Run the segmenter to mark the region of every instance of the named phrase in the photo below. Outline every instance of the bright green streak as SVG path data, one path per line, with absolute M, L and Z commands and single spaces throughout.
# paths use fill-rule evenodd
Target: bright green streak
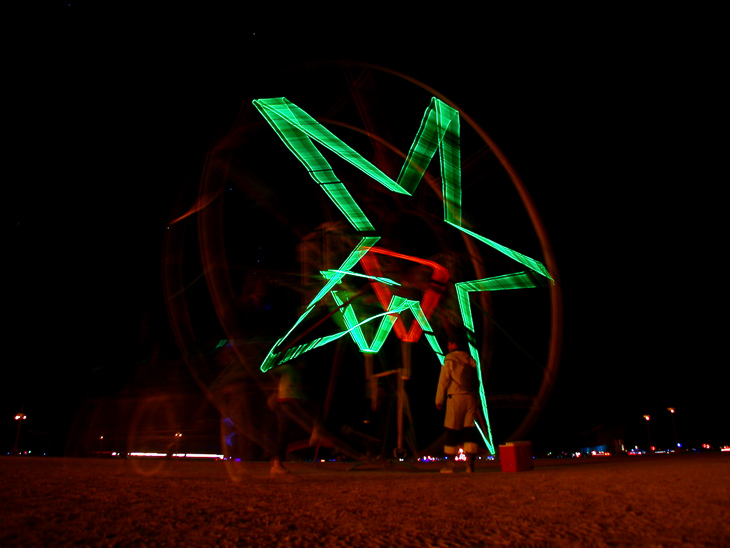
M 549 284 L 549 279 L 542 278 L 530 272 L 522 272 L 520 273 L 510 274 L 479 280 L 455 283 L 455 286 L 460 309 L 465 326 L 471 336 L 469 341 L 470 353 L 476 362 L 479 379 L 479 394 L 485 411 L 484 415 L 487 431 L 487 436 L 490 441 L 486 443 L 493 453 L 493 446 L 490 447 L 492 438 L 490 422 L 486 410 L 486 397 L 482 377 L 479 354 L 474 341 L 473 336 L 475 329 L 469 296 L 470 292 L 505 290 L 521 288 L 530 288 Z
M 550 278 L 546 268 L 539 262 L 484 237 L 462 226 L 461 203 L 460 131 L 458 111 L 437 99 L 432 98 L 397 180 L 393 180 L 351 148 L 299 107 L 284 98 L 254 100 L 253 104 L 262 114 L 290 150 L 305 166 L 313 177 L 357 230 L 374 230 L 372 225 L 345 187 L 337 178 L 329 163 L 314 145 L 313 141 L 318 142 L 390 190 L 402 194 L 413 195 L 437 149 L 439 153 L 444 205 L 444 221 L 546 277 Z
M 530 271 L 479 280 L 456 283 L 457 294 L 464 324 L 470 334 L 470 352 L 479 365 L 479 359 L 475 344 L 474 325 L 468 294 L 475 291 L 488 291 L 536 287 L 554 282 L 542 263 L 476 233 L 463 226 L 461 207 L 462 203 L 459 112 L 438 99 L 432 98 L 396 182 L 355 151 L 300 108 L 285 98 L 253 100 L 254 105 L 292 152 L 357 231 L 373 231 L 374 227 L 316 146 L 317 142 L 393 192 L 409 195 L 414 193 L 433 157 L 439 152 L 445 222 L 525 266 Z M 368 245 L 365 237 L 339 269 L 321 272 L 327 283 L 289 332 L 275 344 L 261 367 L 263 371 L 349 333 L 363 352 L 377 352 L 392 328 L 396 314 L 409 308 L 421 326 L 430 344 L 443 364 L 443 356 L 430 327 L 418 305 L 392 300 L 386 312 L 358 323 L 350 304 L 342 312 L 348 330 L 288 350 L 282 358 L 276 350 L 326 293 L 331 292 L 340 307 L 344 303 L 333 288 L 346 275 L 360 275 L 349 271 L 366 254 Z M 359 326 L 382 316 L 381 322 L 372 344 L 368 344 Z M 488 432 L 487 446 L 494 455 L 494 450 L 480 368 L 478 367 L 480 379 L 480 395 Z M 386 279 L 377 279 L 385 283 L 396 283 Z
M 305 166 L 312 177 L 321 187 L 350 222 L 359 231 L 371 231 L 375 229 L 345 187 L 335 175 L 329 163 L 314 145 L 313 140 L 321 144 L 394 192 L 406 193 L 377 168 L 326 129 L 308 114 L 285 98 L 253 100 L 254 106 L 258 109 L 290 150 Z
M 429 343 L 436 354 L 441 364 L 443 364 L 444 355 L 433 333 L 430 325 L 422 310 L 419 302 L 402 298 L 394 295 L 384 313 L 373 316 L 359 323 L 351 304 L 345 305 L 339 291 L 332 291 L 331 293 L 337 305 L 341 308 L 346 327 L 362 353 L 376 353 L 380 350 L 396 321 L 396 315 L 409 309 L 425 334 Z M 368 344 L 359 326 L 378 317 L 382 317 L 380 324 L 371 344 Z
M 383 283 L 387 285 L 400 286 L 400 284 L 388 278 L 382 277 L 371 276 L 363 274 L 352 272 L 345 272 L 337 270 L 329 270 L 327 271 L 320 271 L 321 275 L 326 279 L 328 279 L 333 275 L 339 273 L 364 278 Z
M 294 330 L 308 315 L 312 311 L 319 300 L 332 290 L 335 285 L 339 284 L 341 280 L 362 258 L 367 252 L 380 238 L 378 237 L 364 237 L 343 263 L 340 268 L 333 272 L 325 285 L 310 303 L 304 312 L 293 326 L 283 337 L 278 340 L 269 352 L 261 366 L 261 369 L 264 373 L 276 365 L 295 358 L 290 354 L 296 349 L 290 349 L 284 357 L 277 361 L 280 355 L 276 350 Z M 309 345 L 306 349 L 301 351 L 296 354 L 297 356 L 302 353 L 337 339 L 347 332 L 338 335 L 318 339 Z
M 444 356 L 436 339 L 433 335 L 430 325 L 423 314 L 418 302 L 404 299 L 400 297 L 394 296 L 386 312 L 374 315 L 358 323 L 351 305 L 345 306 L 342 312 L 348 329 L 344 331 L 325 337 L 288 349 L 280 359 L 280 354 L 270 354 L 271 358 L 266 358 L 272 363 L 264 371 L 274 366 L 279 365 L 291 360 L 308 351 L 338 339 L 346 334 L 350 334 L 358 345 L 362 352 L 377 353 L 386 339 L 396 320 L 396 314 L 410 309 L 417 318 L 439 360 L 443 364 Z M 366 323 L 377 319 L 381 317 L 381 324 L 376 334 L 372 345 L 368 345 L 360 327 Z M 337 291 L 331 291 L 332 295 L 339 307 L 343 307 L 343 302 Z

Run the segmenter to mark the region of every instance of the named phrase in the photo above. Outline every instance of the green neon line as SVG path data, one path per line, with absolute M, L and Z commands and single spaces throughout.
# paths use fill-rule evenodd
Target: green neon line
M 460 128 L 458 111 L 435 98 L 431 99 L 408 155 L 396 182 L 365 159 L 299 107 L 284 98 L 257 99 L 253 103 L 292 152 L 307 168 L 311 174 L 357 230 L 374 230 L 362 211 L 336 177 L 330 165 L 314 145 L 312 140 L 318 142 L 394 192 L 413 195 L 437 149 L 439 153 L 444 203 L 444 221 L 551 280 L 549 273 L 542 263 L 484 237 L 462 226 L 461 204 Z
M 429 343 L 436 354 L 438 358 L 441 365 L 443 365 L 445 356 L 439 345 L 437 340 L 435 336 L 431 333 L 425 333 L 426 338 Z
M 552 279 L 544 265 L 540 262 L 482 236 L 474 232 L 447 220 L 446 222 L 452 226 L 488 245 L 494 249 L 502 253 L 552 281 Z
M 546 285 L 550 282 L 529 272 L 520 272 L 478 280 L 459 282 L 455 284 L 460 309 L 464 325 L 472 336 L 472 340 L 469 344 L 471 357 L 476 361 L 480 385 L 479 393 L 483 411 L 489 439 L 492 441 L 491 428 L 488 416 L 486 397 L 482 380 L 479 352 L 473 343 L 474 325 L 469 293 L 474 292 L 504 290 L 524 288 L 532 288 L 542 285 Z M 493 444 L 489 443 L 490 451 L 493 451 Z
M 354 272 L 345 272 L 343 271 L 330 269 L 326 271 L 319 271 L 327 280 L 331 277 L 333 273 L 337 273 L 359 277 L 368 279 L 386 284 L 387 285 L 400 286 L 402 285 L 388 278 L 382 277 L 371 276 Z
M 368 345 L 360 328 L 352 306 L 348 304 L 341 312 L 343 316 L 345 324 L 348 328 L 353 339 L 360 349 L 361 351 L 368 349 Z M 332 291 L 331 294 L 338 307 L 342 307 L 344 302 L 340 299 L 337 291 Z
M 312 349 L 322 346 L 351 333 L 363 325 L 378 318 L 389 318 L 398 311 L 387 311 L 372 316 L 358 323 L 344 331 L 339 332 L 329 336 L 318 339 L 313 347 L 310 343 L 300 345 L 289 349 L 283 358 L 274 365 L 280 365 L 297 357 L 303 353 Z M 375 351 L 366 349 L 362 352 L 377 352 Z
M 390 307 L 385 312 L 372 316 L 361 322 L 358 322 L 352 305 L 347 305 L 342 312 L 345 323 L 353 339 L 358 346 L 361 352 L 375 352 L 379 351 L 382 344 L 392 328 L 396 319 L 395 315 L 405 309 L 405 307 L 396 309 Z M 382 320 L 374 338 L 373 344 L 368 345 L 360 326 L 381 316 Z M 340 298 L 338 292 L 333 291 L 332 295 L 339 307 L 344 303 Z
M 484 389 L 484 384 L 481 371 L 480 359 L 475 358 L 479 381 L 479 394 L 482 405 L 483 414 L 487 431 L 487 436 L 489 441 L 485 440 L 488 448 L 493 455 L 495 454 L 492 432 L 488 413 L 486 395 Z M 470 342 L 470 347 L 476 350 L 472 344 Z M 478 354 L 477 352 L 472 352 L 472 354 Z
M 445 222 L 525 266 L 531 271 L 479 280 L 456 283 L 457 295 L 464 325 L 468 330 L 471 354 L 479 365 L 479 359 L 475 344 L 474 324 L 468 293 L 475 291 L 490 291 L 510 289 L 529 288 L 554 282 L 542 263 L 463 227 L 459 112 L 436 98 L 431 99 L 397 181 L 391 179 L 296 105 L 284 98 L 253 100 L 254 105 L 286 145 L 356 230 L 361 232 L 375 229 L 313 142 L 317 142 L 393 192 L 413 195 L 437 150 L 439 154 Z M 275 351 L 325 294 L 331 291 L 347 274 L 366 277 L 349 271 L 366 253 L 361 242 L 340 269 L 322 272 L 326 284 L 287 334 L 274 345 L 261 367 L 262 371 L 269 369 L 279 356 Z M 342 312 L 350 332 L 361 350 L 372 352 L 375 346 L 379 349 L 392 328 L 384 318 L 372 344 L 368 346 L 359 328 L 352 308 L 349 304 Z M 409 306 L 431 345 L 443 364 L 443 355 L 430 328 L 424 328 L 428 323 L 418 304 L 417 308 Z M 489 449 L 495 453 L 487 411 L 485 395 L 479 366 L 480 394 L 486 423 Z M 295 349 L 289 349 L 284 360 L 342 337 L 343 333 L 323 338 L 298 353 Z M 391 305 L 397 309 L 405 303 L 391 300 Z M 391 280 L 371 278 L 385 283 L 398 285 Z
M 260 368 L 262 372 L 266 372 L 273 367 L 279 354 L 275 351 L 283 342 L 296 328 L 314 308 L 318 301 L 322 299 L 333 287 L 339 283 L 346 273 L 356 265 L 369 250 L 381 237 L 364 237 L 345 260 L 336 273 L 331 278 L 327 280 L 325 285 L 307 307 L 303 313 L 288 332 L 276 342 L 267 355 Z
M 253 104 L 272 125 L 282 139 L 297 157 L 313 172 L 325 172 L 332 171 L 331 167 L 321 154 L 313 146 L 311 140 L 316 141 L 382 184 L 391 191 L 403 194 L 408 194 L 379 169 L 367 160 L 324 127 L 301 108 L 282 97 L 278 98 L 254 100 Z M 305 157 L 300 157 L 299 150 L 310 153 Z
M 338 291 L 332 291 L 331 293 L 338 307 L 343 307 L 341 311 L 345 323 L 354 341 L 358 346 L 361 352 L 369 352 L 374 353 L 378 352 L 392 329 L 396 319 L 395 315 L 409 309 L 413 314 L 415 319 L 426 335 L 429 343 L 440 362 L 443 363 L 443 353 L 436 339 L 432 333 L 432 329 L 418 302 L 397 296 L 393 296 L 385 312 L 373 316 L 358 323 L 354 310 L 351 305 L 343 306 L 344 302 Z M 381 316 L 383 318 L 371 344 L 369 346 L 359 326 Z
M 491 454 L 494 455 L 494 446 L 491 440 L 491 432 L 489 437 L 487 437 L 481 428 L 478 423 L 478 421 L 475 421 L 475 425 L 478 430 Z
M 267 370 L 276 365 L 280 365 L 297 357 L 303 353 L 338 339 L 343 336 L 360 330 L 360 326 L 382 317 L 380 331 L 389 332 L 395 320 L 395 315 L 413 306 L 413 303 L 420 307 L 415 301 L 407 301 L 400 306 L 378 314 L 369 317 L 363 321 L 357 322 L 354 318 L 354 313 L 345 320 L 348 325 L 348 329 L 329 336 L 318 339 L 313 343 L 312 342 L 296 346 L 289 349 L 285 352 L 284 357 L 277 361 L 276 359 L 280 354 L 271 352 L 265 363 L 272 364 L 265 369 Z M 364 352 L 377 352 L 379 348 L 374 348 L 375 344 L 369 347 L 365 344 L 360 348 Z M 331 292 L 340 307 L 343 301 L 339 297 L 336 291 Z M 430 326 L 426 323 L 426 327 L 430 330 Z M 351 305 L 347 305 L 346 309 L 351 308 Z M 360 339 L 364 342 L 364 336 Z

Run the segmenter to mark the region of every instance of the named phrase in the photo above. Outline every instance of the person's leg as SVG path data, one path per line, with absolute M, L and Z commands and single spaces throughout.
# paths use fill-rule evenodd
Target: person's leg
M 453 473 L 455 468 L 455 459 L 458 452 L 458 446 L 460 434 L 460 431 L 449 428 L 445 428 L 446 436 L 444 451 L 447 461 L 445 466 L 441 470 L 442 473 Z
M 466 471 L 468 473 L 473 473 L 476 456 L 478 452 L 478 433 L 477 428 L 472 426 L 473 427 L 466 427 L 462 430 L 464 438 L 463 448 L 467 458 Z
M 278 434 L 277 432 L 276 452 L 271 465 L 270 474 L 285 474 L 289 472 L 282 464 L 285 458 L 290 436 L 294 423 L 292 416 L 292 412 L 291 405 L 287 402 L 279 402 L 277 412 Z
M 453 472 L 455 467 L 455 459 L 458 454 L 458 448 L 462 441 L 462 431 L 463 426 L 466 422 L 466 414 L 469 408 L 470 401 L 469 398 L 463 395 L 450 395 L 447 399 L 447 405 L 445 421 L 445 426 L 447 433 L 447 438 L 444 450 L 447 456 L 447 467 L 442 472 Z

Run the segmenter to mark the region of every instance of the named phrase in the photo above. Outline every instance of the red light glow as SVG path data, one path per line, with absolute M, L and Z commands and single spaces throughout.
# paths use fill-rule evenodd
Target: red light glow
M 375 254 L 381 254 L 418 263 L 433 269 L 430 285 L 427 289 L 421 303 L 421 308 L 426 318 L 430 318 L 440 298 L 446 283 L 449 279 L 449 273 L 446 268 L 432 261 L 402 254 L 379 247 L 370 247 L 368 253 L 362 258 L 361 263 L 364 271 L 370 276 L 381 278 L 383 277 L 380 266 Z M 422 332 L 420 325 L 414 321 L 407 332 L 403 322 L 399 315 L 394 325 L 394 329 L 399 339 L 405 342 L 417 342 Z M 387 285 L 379 282 L 371 282 L 375 293 L 383 308 L 387 310 L 392 294 Z

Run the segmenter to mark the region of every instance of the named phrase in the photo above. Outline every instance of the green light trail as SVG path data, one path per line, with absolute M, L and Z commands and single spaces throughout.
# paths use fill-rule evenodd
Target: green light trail
M 313 310 L 315 306 L 326 294 L 330 292 L 335 285 L 339 284 L 341 280 L 361 259 L 367 252 L 379 239 L 379 237 L 364 237 L 350 254 L 338 270 L 333 272 L 327 280 L 325 285 L 310 303 L 302 314 L 292 327 L 283 337 L 278 340 L 269 352 L 266 357 L 260 368 L 264 373 L 276 365 L 283 363 L 297 356 L 290 356 L 291 348 L 284 357 L 278 360 L 280 353 L 275 350 L 282 345 L 285 340 L 308 315 Z M 297 355 L 337 339 L 347 332 L 320 339 L 308 345 L 303 345 L 297 348 L 308 346 L 305 350 L 300 351 Z
M 335 274 L 342 274 L 365 278 L 368 279 L 389 285 L 400 286 L 401 284 L 394 281 L 388 278 L 382 277 L 373 276 L 352 272 L 346 272 L 338 270 L 332 270 L 320 271 L 321 275 L 326 279 L 330 278 Z
M 409 309 L 425 334 L 429 343 L 436 354 L 441 364 L 443 364 L 444 355 L 432 331 L 431 327 L 418 302 L 393 295 L 385 313 L 375 315 L 361 322 L 358 322 L 351 304 L 345 305 L 339 291 L 332 291 L 331 293 L 338 307 L 342 308 L 344 321 L 361 352 L 377 353 L 384 343 L 396 320 L 396 314 Z M 359 326 L 379 317 L 383 317 L 371 344 L 368 344 Z
M 457 296 L 464 325 L 469 335 L 470 352 L 479 365 L 469 293 L 474 292 L 531 288 L 554 283 L 545 266 L 540 262 L 485 237 L 463 226 L 460 148 L 460 124 L 458 111 L 436 98 L 432 98 L 396 182 L 328 130 L 302 109 L 285 98 L 255 99 L 254 105 L 289 149 L 357 231 L 375 231 L 373 225 L 344 185 L 336 176 L 332 168 L 315 144 L 323 146 L 390 190 L 399 194 L 412 195 L 438 150 L 439 156 L 445 222 L 526 267 L 530 271 L 456 283 Z M 351 305 L 343 305 L 342 292 L 334 290 L 345 275 L 353 275 L 392 285 L 398 285 L 395 281 L 350 272 L 379 237 L 369 237 L 362 240 L 339 269 L 321 272 L 327 283 L 286 335 L 277 341 L 260 368 L 264 371 L 349 333 L 362 352 L 377 352 L 392 329 L 397 314 L 410 309 L 442 364 L 443 355 L 419 303 L 394 296 L 385 312 L 358 322 Z M 282 357 L 276 350 L 328 292 L 341 309 L 348 330 L 288 349 Z M 485 439 L 488 449 L 495 454 L 480 367 L 478 367 L 480 382 L 480 397 L 487 428 Z M 359 326 L 378 317 L 382 318 L 373 342 L 368 344 Z

